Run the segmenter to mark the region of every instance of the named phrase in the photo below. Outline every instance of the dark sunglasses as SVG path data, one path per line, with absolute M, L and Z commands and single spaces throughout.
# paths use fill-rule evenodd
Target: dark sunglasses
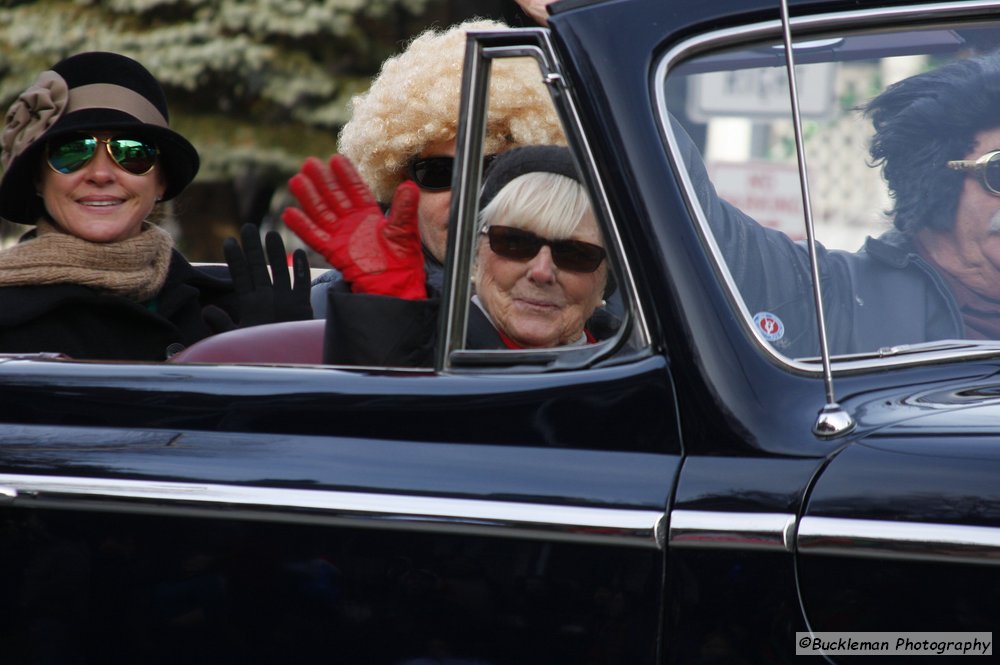
M 970 171 L 976 173 L 982 185 L 989 193 L 1000 196 L 1000 150 L 992 150 L 974 160 L 960 160 L 948 161 L 946 164 L 948 168 L 963 171 Z
M 447 190 L 451 188 L 454 163 L 454 156 L 430 156 L 432 157 L 416 158 L 410 161 L 408 167 L 409 177 L 422 189 L 433 191 Z M 483 158 L 483 171 L 487 168 L 496 155 L 488 155 Z
M 547 240 L 527 231 L 511 227 L 493 225 L 482 231 L 487 235 L 491 250 L 501 257 L 518 261 L 528 261 L 537 255 L 543 246 L 547 245 L 550 249 L 553 261 L 558 268 L 569 271 L 586 273 L 595 272 L 606 256 L 604 248 L 591 243 L 575 240 Z
M 116 165 L 133 175 L 145 175 L 155 167 L 159 151 L 154 143 L 139 138 L 119 137 L 108 139 L 101 139 L 91 136 L 74 136 L 49 142 L 47 146 L 47 160 L 50 167 L 61 174 L 70 174 L 84 167 L 96 154 L 99 144 L 104 144 L 109 155 Z

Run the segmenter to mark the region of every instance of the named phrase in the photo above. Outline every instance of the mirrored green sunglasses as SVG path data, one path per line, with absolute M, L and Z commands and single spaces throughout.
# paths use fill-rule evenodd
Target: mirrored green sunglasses
M 139 138 L 120 137 L 102 139 L 91 136 L 73 136 L 48 142 L 47 148 L 47 160 L 50 167 L 61 174 L 70 174 L 82 168 L 95 156 L 99 143 L 105 145 L 108 153 L 114 163 L 127 172 L 136 175 L 145 175 L 155 167 L 159 151 L 155 143 Z

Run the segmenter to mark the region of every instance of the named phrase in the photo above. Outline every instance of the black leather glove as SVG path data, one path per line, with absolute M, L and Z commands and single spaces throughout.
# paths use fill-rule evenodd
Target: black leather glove
M 285 249 L 281 236 L 275 231 L 268 232 L 265 237 L 267 262 L 257 227 L 246 223 L 241 229 L 242 249 L 234 237 L 224 240 L 223 250 L 238 298 L 240 310 L 238 326 L 242 328 L 274 322 L 312 319 L 313 315 L 310 299 L 311 274 L 305 252 L 299 248 L 293 253 L 292 270 L 295 276 L 293 287 L 289 274 Z M 266 266 L 271 265 L 271 275 Z

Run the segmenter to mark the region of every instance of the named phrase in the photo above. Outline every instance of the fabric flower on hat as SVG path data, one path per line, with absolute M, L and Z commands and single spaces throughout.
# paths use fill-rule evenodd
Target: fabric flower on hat
M 1 161 L 5 171 L 15 158 L 36 140 L 58 120 L 66 108 L 69 96 L 67 83 L 59 74 L 50 70 L 41 73 L 34 83 L 18 97 L 8 110 L 5 119 L 5 126 L 0 136 Z

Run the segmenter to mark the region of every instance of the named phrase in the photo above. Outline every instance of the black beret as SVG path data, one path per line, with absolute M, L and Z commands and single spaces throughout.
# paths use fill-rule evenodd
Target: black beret
M 496 156 L 489 165 L 484 175 L 484 181 L 480 195 L 480 209 L 486 206 L 506 185 L 519 176 L 535 172 L 547 172 L 564 176 L 577 182 L 581 181 L 569 149 L 563 146 L 549 145 L 531 145 L 511 149 Z

